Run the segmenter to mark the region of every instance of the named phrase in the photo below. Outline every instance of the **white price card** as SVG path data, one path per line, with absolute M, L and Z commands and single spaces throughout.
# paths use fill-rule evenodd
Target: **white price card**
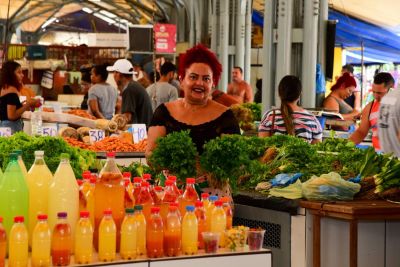
M 7 137 L 11 136 L 11 128 L 9 127 L 0 127 L 0 137 Z
M 135 143 L 139 143 L 141 140 L 146 139 L 147 139 L 147 134 L 146 125 L 144 124 L 132 124 L 132 128 L 133 142 Z
M 95 129 L 91 129 L 93 130 L 89 130 L 89 132 L 90 142 L 93 143 L 101 140 L 105 138 L 105 131 L 103 130 Z
M 46 125 L 48 126 L 43 126 L 42 131 L 42 135 L 45 136 L 49 136 L 53 137 L 57 136 L 57 125 Z

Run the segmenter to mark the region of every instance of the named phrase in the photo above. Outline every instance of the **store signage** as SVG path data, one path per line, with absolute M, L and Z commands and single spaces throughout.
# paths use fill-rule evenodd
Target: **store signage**
M 95 129 L 91 129 L 93 130 L 89 130 L 89 132 L 90 142 L 93 143 L 101 140 L 104 139 L 105 135 L 105 131 L 103 130 Z
M 138 143 L 144 139 L 148 138 L 147 137 L 147 133 L 146 126 L 145 124 L 132 124 L 132 129 L 133 141 L 134 143 Z
M 57 135 L 57 129 L 58 131 L 57 125 L 49 125 L 47 126 L 43 126 L 42 130 L 42 134 L 43 136 L 47 136 L 56 137 Z
M 7 137 L 11 136 L 11 128 L 9 127 L 0 127 L 0 137 Z
M 154 27 L 155 47 L 155 51 L 158 53 L 175 53 L 176 51 L 176 25 L 172 24 L 155 24 Z

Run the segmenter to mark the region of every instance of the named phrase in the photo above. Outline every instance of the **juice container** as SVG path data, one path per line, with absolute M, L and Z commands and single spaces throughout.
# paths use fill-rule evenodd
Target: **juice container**
M 178 213 L 178 207 L 176 206 L 170 206 L 169 209 L 164 230 L 164 251 L 166 256 L 177 256 L 180 254 L 181 248 L 181 237 L 182 239 L 181 230 L 181 226 L 180 217 Z
M 71 166 L 69 162 L 69 155 L 63 152 L 60 156 L 61 161 L 54 175 L 54 177 L 49 188 L 49 203 L 48 201 L 49 210 L 48 212 L 50 229 L 54 229 L 56 222 L 57 214 L 61 212 L 69 214 L 61 221 L 67 220 L 71 231 L 70 237 L 74 239 L 74 231 L 79 214 L 79 189 L 75 177 L 74 173 Z M 74 245 L 73 240 L 71 245 Z M 61 227 L 66 227 L 65 225 Z
M 7 252 L 7 236 L 5 228 L 4 228 L 2 223 L 4 218 L 0 217 L 0 266 L 3 267 L 5 266 L 5 259 Z
M 129 179 L 124 179 L 124 186 L 125 190 L 124 199 L 124 205 L 125 209 L 128 208 L 133 208 L 135 203 L 135 200 L 133 196 L 133 187 Z
M 28 266 L 28 232 L 26 227 L 24 223 L 24 216 L 16 216 L 14 219 L 14 223 L 10 231 L 9 238 L 9 253 L 8 264 L 10 267 L 19 266 Z
M 37 215 L 37 223 L 33 230 L 32 237 L 32 246 L 31 261 L 31 265 L 34 267 L 50 266 L 51 242 L 51 231 L 47 219 L 47 215 L 43 214 Z
M 66 212 L 59 212 L 57 215 L 58 219 L 53 229 L 52 239 L 51 246 L 52 264 L 56 266 L 66 266 L 70 264 L 70 255 L 72 254 L 73 248 L 72 234 L 71 227 L 67 218 L 68 217 Z
M 160 214 L 163 219 L 163 222 L 166 222 L 166 220 L 169 209 L 171 203 L 177 203 L 178 197 L 178 196 L 174 190 L 173 185 L 173 181 L 169 180 L 168 179 L 165 183 L 165 191 L 164 195 L 162 199 Z
M 182 216 L 184 216 L 186 211 L 186 206 L 191 205 L 193 207 L 198 199 L 198 195 L 194 187 L 195 181 L 195 179 L 193 178 L 187 178 L 186 181 L 186 186 L 185 190 L 183 194 L 179 199 L 179 208 Z
M 27 182 L 29 190 L 29 224 L 28 228 L 29 236 L 29 244 L 32 245 L 32 234 L 35 227 L 37 223 L 37 214 L 48 214 L 48 209 L 49 187 L 53 179 L 53 176 L 51 172 L 48 168 L 44 160 L 44 151 L 35 151 L 35 160 L 27 175 Z
M 142 182 L 141 187 L 141 189 L 137 199 L 136 203 L 142 205 L 143 209 L 143 213 L 145 216 L 147 221 L 148 219 L 149 221 L 152 205 L 153 207 L 153 199 L 150 193 L 149 188 L 149 183 L 147 182 Z
M 129 208 L 125 210 L 125 217 L 122 223 L 121 228 L 121 237 L 120 252 L 121 258 L 127 260 L 134 259 L 136 258 L 137 250 L 137 225 L 135 221 L 134 215 L 134 210 L 133 208 Z
M 164 241 L 164 228 L 163 224 L 162 219 L 159 213 L 161 209 L 158 207 L 151 207 L 151 215 L 149 219 L 148 219 L 146 235 L 147 247 L 147 257 L 152 258 L 156 258 L 163 257 L 164 253 L 163 249 Z
M 206 213 L 207 227 L 207 231 L 211 231 L 211 223 L 212 213 L 215 207 L 214 203 L 218 200 L 218 197 L 216 196 L 210 196 L 209 198 L 208 205 L 204 206 Z
M 88 186 L 85 190 L 85 186 L 84 189 L 84 194 L 86 198 L 86 200 L 87 206 L 86 204 L 86 209 L 89 213 L 89 216 L 92 227 L 94 227 L 95 223 L 94 217 L 95 207 L 95 203 L 94 194 L 96 183 L 96 178 L 90 177 Z M 86 182 L 83 184 L 87 184 Z
M 3 220 L 4 226 L 9 237 L 10 230 L 13 224 L 13 220 L 15 216 L 22 216 L 27 219 L 29 212 L 29 196 L 27 184 L 17 160 L 17 154 L 11 152 L 10 156 L 10 160 L 4 173 L 2 181 L 0 185 L 0 215 L 3 216 Z
M 209 194 L 207 193 L 202 193 L 201 196 L 201 201 L 203 202 L 203 206 L 204 208 L 208 206 L 209 202 Z
M 103 217 L 103 212 L 106 210 L 112 210 L 113 214 L 113 218 L 117 228 L 117 251 L 119 251 L 120 226 L 124 217 L 124 205 L 125 189 L 122 183 L 122 175 L 115 162 L 115 152 L 107 152 L 107 161 L 100 173 L 100 178 L 96 184 L 94 198 L 95 196 L 95 225 L 94 240 L 95 248 L 98 249 L 98 231 L 100 223 Z
M 181 192 L 177 186 L 177 177 L 175 176 L 168 176 L 168 179 L 166 180 L 169 180 L 173 181 L 173 186 L 174 190 L 178 196 L 178 197 L 181 196 Z
M 136 203 L 138 196 L 140 192 L 141 185 L 142 179 L 141 177 L 134 177 L 133 180 L 133 196 L 135 200 L 135 204 Z
M 162 200 L 164 195 L 163 187 L 161 186 L 154 186 L 154 189 L 159 199 Z
M 148 181 L 151 180 L 151 174 L 145 173 L 142 175 L 144 181 Z
M 28 174 L 26 166 L 24 163 L 22 156 L 22 150 L 14 150 L 13 153 L 16 153 L 18 156 L 18 163 L 20 167 L 25 178 L 26 179 Z
M 226 220 L 227 224 L 226 225 L 226 229 L 228 230 L 232 228 L 233 220 L 233 212 L 231 206 L 229 202 L 229 198 L 227 197 L 222 197 L 221 200 L 223 203 L 223 208 L 225 212 L 226 216 Z
M 79 191 L 79 212 L 82 211 L 86 210 L 86 206 L 87 206 L 86 202 L 86 198 L 83 192 L 83 180 L 79 179 L 76 180 L 76 181 L 78 185 Z
M 210 231 L 216 233 L 220 233 L 220 235 L 219 246 L 222 247 L 224 243 L 224 235 L 226 228 L 227 221 L 226 216 L 226 214 L 222 207 L 222 201 L 219 200 L 215 202 L 215 207 L 211 215 L 211 220 Z
M 117 230 L 116 225 L 113 219 L 111 210 L 104 210 L 104 216 L 101 221 L 99 228 L 99 232 L 98 257 L 100 261 L 111 261 L 115 260 L 116 255 L 117 235 Z
M 201 249 L 205 248 L 204 247 L 203 237 L 202 233 L 207 231 L 207 225 L 206 214 L 203 203 L 200 200 L 196 202 L 195 207 L 195 214 L 197 218 L 198 222 L 198 247 Z
M 196 216 L 194 213 L 195 206 L 189 205 L 186 208 L 186 213 L 183 218 L 182 225 L 182 252 L 187 255 L 190 255 L 197 254 L 198 248 L 198 222 Z
M 90 216 L 89 211 L 80 211 L 80 218 L 77 224 L 75 231 L 75 244 L 74 248 L 75 262 L 79 264 L 87 264 L 92 262 L 93 246 L 93 229 L 92 225 L 90 221 Z
M 146 253 L 146 232 L 147 228 L 146 224 L 146 220 L 142 210 L 143 209 L 141 205 L 135 205 L 135 210 L 133 218 L 135 223 L 136 223 L 137 229 L 137 255 L 145 255 Z

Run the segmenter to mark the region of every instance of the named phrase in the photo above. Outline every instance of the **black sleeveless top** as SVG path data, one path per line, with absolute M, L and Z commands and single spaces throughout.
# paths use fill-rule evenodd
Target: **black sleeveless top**
M 190 130 L 190 135 L 200 155 L 203 151 L 203 145 L 208 141 L 224 134 L 240 134 L 240 130 L 239 125 L 232 111 L 228 109 L 217 118 L 211 121 L 207 122 L 197 125 L 190 125 L 179 121 L 172 117 L 165 105 L 166 104 L 162 104 L 158 106 L 154 113 L 150 126 L 165 126 L 167 135 L 168 133 L 185 130 Z
M 22 105 L 19 99 L 19 96 L 15 93 L 9 93 L 0 97 L 0 120 L 9 120 L 7 110 L 7 105 L 12 105 L 16 106 L 16 109 L 18 109 L 23 106 Z

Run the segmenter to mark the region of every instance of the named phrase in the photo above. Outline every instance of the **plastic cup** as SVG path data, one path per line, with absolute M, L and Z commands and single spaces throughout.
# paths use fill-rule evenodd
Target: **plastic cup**
M 204 247 L 205 253 L 217 253 L 218 251 L 218 247 L 220 235 L 220 233 L 207 232 L 203 232 L 202 234 L 204 243 Z
M 248 242 L 249 250 L 260 250 L 262 247 L 264 238 L 265 230 L 257 230 L 253 229 L 248 231 Z

